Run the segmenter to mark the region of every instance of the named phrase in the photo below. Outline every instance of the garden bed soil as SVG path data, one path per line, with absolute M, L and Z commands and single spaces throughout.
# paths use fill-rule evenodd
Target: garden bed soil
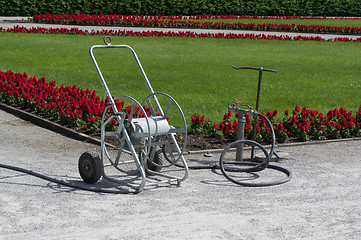
M 187 143 L 185 151 L 188 152 L 205 151 L 209 150 L 224 149 L 227 145 L 231 143 L 232 141 L 225 139 L 219 140 L 216 138 L 208 135 L 204 133 L 198 134 L 190 133 L 188 134 L 187 135 Z M 117 143 L 115 138 L 111 139 L 112 138 L 107 138 L 106 141 L 107 142 L 112 145 L 117 146 Z M 290 137 L 284 142 L 285 144 L 290 143 L 295 143 L 300 142 L 295 139 Z M 99 139 L 100 141 L 100 133 L 96 133 L 89 135 L 93 138 Z M 314 142 L 318 140 L 316 140 L 309 140 L 306 142 Z M 321 140 L 325 140 L 327 139 L 323 139 Z
M 185 149 L 187 152 L 192 151 L 198 151 L 214 149 L 224 149 L 230 142 L 226 140 L 222 141 L 219 141 L 218 139 L 211 137 L 206 134 L 187 134 L 187 142 L 186 149 Z M 116 139 L 107 138 L 107 142 L 112 145 L 117 146 L 117 144 Z M 95 138 L 100 140 L 100 133 L 96 133 L 94 134 L 90 134 L 90 137 Z

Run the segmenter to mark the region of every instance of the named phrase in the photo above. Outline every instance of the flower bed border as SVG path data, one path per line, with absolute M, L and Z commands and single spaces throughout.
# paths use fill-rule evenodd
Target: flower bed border
M 277 143 L 283 143 L 290 138 L 300 142 L 304 142 L 312 140 L 337 139 L 342 139 L 356 137 L 361 137 L 361 104 L 358 111 L 353 116 L 352 111 L 348 111 L 342 107 L 329 110 L 326 115 L 316 110 L 309 109 L 305 106 L 301 109 L 297 104 L 291 115 L 287 109 L 285 112 L 285 117 L 278 123 L 273 120 L 278 114 L 277 108 L 274 111 L 260 112 L 271 121 L 274 130 Z M 196 134 L 204 133 L 214 137 L 220 140 L 225 138 L 229 141 L 233 141 L 237 140 L 238 122 L 239 113 L 233 114 L 229 112 L 224 114 L 223 120 L 219 123 L 214 122 L 211 120 L 206 120 L 204 115 L 201 116 L 194 112 L 191 118 L 191 127 L 189 131 Z M 270 144 L 272 138 L 271 131 L 263 119 L 258 119 L 256 131 L 256 141 Z M 254 121 L 247 113 L 245 116 L 244 137 L 250 139 L 254 138 L 253 131 Z
M 319 25 L 291 24 L 255 23 L 243 23 L 239 22 L 235 23 L 202 21 L 204 22 L 193 21 L 199 19 L 282 19 L 329 19 L 326 17 L 322 17 L 318 18 L 314 17 L 302 17 L 278 16 L 274 17 L 262 16 L 237 16 L 229 15 L 215 16 L 211 15 L 189 16 L 166 16 L 158 15 L 154 16 L 142 15 L 117 15 L 119 14 L 105 15 L 101 14 L 97 15 L 75 14 L 68 15 L 58 14 L 42 14 L 33 16 L 33 21 L 39 23 L 65 24 L 86 25 L 120 26 L 143 27 L 157 27 L 188 28 L 211 29 L 242 30 L 271 31 L 307 33 L 356 35 L 361 34 L 361 27 L 337 26 Z M 358 18 L 345 18 L 348 19 L 360 19 Z
M 122 36 L 128 36 L 151 37 L 155 36 L 158 37 L 180 37 L 203 38 L 215 38 L 236 39 L 267 40 L 301 41 L 317 41 L 340 42 L 361 42 L 361 37 L 354 39 L 346 37 L 339 37 L 331 39 L 326 39 L 319 36 L 303 36 L 299 35 L 295 36 L 281 35 L 282 36 L 272 35 L 258 34 L 248 33 L 244 34 L 226 33 L 198 33 L 191 31 L 158 31 L 152 30 L 144 31 L 122 30 L 93 30 L 91 31 L 78 29 L 73 27 L 69 29 L 67 28 L 55 28 L 35 27 L 27 28 L 18 25 L 12 28 L 6 28 L 0 27 L 0 32 L 17 33 L 27 33 L 50 34 L 57 34 L 80 35 L 99 35 Z

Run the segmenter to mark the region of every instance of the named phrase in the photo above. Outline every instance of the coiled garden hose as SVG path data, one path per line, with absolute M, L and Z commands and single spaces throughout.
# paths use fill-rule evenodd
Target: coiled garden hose
M 274 130 L 272 124 L 268 118 L 262 114 L 255 112 L 251 112 L 264 119 L 270 130 L 272 138 L 271 143 L 271 149 L 269 153 L 266 150 L 262 145 L 252 140 L 238 140 L 229 144 L 223 151 L 220 156 L 219 167 L 222 173 L 227 179 L 236 184 L 249 187 L 262 187 L 267 186 L 278 185 L 289 181 L 292 177 L 292 173 L 288 169 L 281 167 L 269 164 L 270 159 L 274 153 L 275 143 L 275 135 Z M 224 158 L 227 152 L 231 147 L 239 145 L 240 144 L 245 144 L 252 145 L 252 152 L 255 146 L 263 151 L 265 158 L 261 163 L 242 161 L 224 161 Z M 286 174 L 286 178 L 269 182 L 255 183 L 246 182 L 242 181 L 238 181 L 231 177 L 229 175 L 227 172 L 245 172 L 250 173 L 262 171 L 267 168 L 276 170 L 282 172 Z M 250 168 L 242 169 L 236 169 L 223 166 L 226 164 L 242 166 L 251 166 Z
M 268 186 L 279 185 L 287 182 L 291 180 L 292 176 L 292 172 L 286 168 L 270 164 L 268 164 L 265 169 L 271 169 L 279 171 L 285 174 L 286 176 L 285 178 L 278 180 L 267 182 L 257 183 L 253 183 L 237 181 L 231 178 L 227 178 L 228 174 L 225 172 L 229 171 L 233 171 L 230 169 L 224 168 L 224 174 L 222 171 L 222 173 L 227 179 L 236 184 L 241 185 L 247 187 L 263 187 Z M 200 170 L 211 169 L 209 170 L 216 169 L 221 169 L 220 165 L 218 164 L 212 164 L 214 165 L 198 166 L 188 166 L 189 169 L 194 170 Z M 251 162 L 241 162 L 240 165 L 244 165 L 253 166 L 259 163 Z M 179 167 L 181 167 L 180 164 Z M 236 171 L 238 170 L 233 170 Z
M 284 173 L 285 175 L 286 173 L 286 178 L 278 180 L 268 182 L 254 183 L 237 181 L 231 178 L 227 178 L 227 179 L 236 184 L 248 187 L 261 187 L 277 185 L 285 183 L 291 180 L 292 176 L 292 172 L 287 169 L 279 166 L 268 164 L 266 168 L 273 169 Z M 248 162 L 242 162 L 243 165 L 251 165 L 256 163 Z M 224 175 L 227 176 L 229 175 Z
M 272 140 L 271 141 L 271 148 L 269 152 L 266 151 L 264 147 L 260 144 L 254 141 L 250 140 L 240 140 L 233 142 L 226 147 L 221 154 L 219 164 L 210 165 L 204 166 L 188 166 L 189 169 L 197 170 L 204 169 L 220 169 L 222 173 L 227 179 L 236 184 L 248 187 L 261 187 L 277 185 L 285 183 L 291 180 L 292 176 L 291 171 L 285 168 L 278 166 L 269 164 L 269 161 L 274 153 L 276 155 L 274 150 L 275 146 L 275 136 L 272 124 L 268 118 L 262 114 L 256 112 L 252 112 L 265 120 L 267 124 L 271 131 Z M 240 144 L 240 143 L 252 145 L 261 149 L 266 157 L 265 156 L 265 160 L 260 163 L 254 162 L 240 161 L 226 162 L 223 160 L 225 155 L 230 148 Z M 283 179 L 267 182 L 255 183 L 240 181 L 238 181 L 229 176 L 228 172 L 245 172 L 250 173 L 262 171 L 266 168 L 276 170 L 283 173 L 287 176 Z M 251 166 L 250 168 L 236 169 L 224 166 L 224 164 L 242 165 L 247 166 Z
M 15 171 L 20 172 L 34 176 L 51 182 L 63 185 L 68 187 L 94 192 L 105 193 L 118 194 L 122 194 L 139 193 L 136 191 L 131 191 L 123 189 L 121 190 L 111 190 L 107 189 L 90 187 L 82 186 L 64 181 L 53 178 L 33 171 L 22 168 L 9 165 L 1 164 L 0 163 L 0 167 L 3 168 Z

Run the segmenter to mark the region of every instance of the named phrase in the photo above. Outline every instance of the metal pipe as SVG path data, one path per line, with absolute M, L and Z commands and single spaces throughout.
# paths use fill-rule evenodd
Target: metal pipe
M 240 113 L 240 115 L 238 118 L 238 125 L 237 136 L 237 140 L 243 140 L 244 138 L 244 131 L 246 120 L 244 116 L 244 113 Z M 243 157 L 243 143 L 241 143 L 237 145 L 236 150 L 236 160 L 238 161 L 242 161 Z

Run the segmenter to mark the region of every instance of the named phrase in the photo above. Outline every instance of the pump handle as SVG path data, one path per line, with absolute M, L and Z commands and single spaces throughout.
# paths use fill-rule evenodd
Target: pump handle
M 248 67 L 246 66 L 238 67 L 231 65 L 234 69 L 248 69 L 261 71 L 272 72 L 277 73 L 277 70 L 267 69 L 265 69 L 261 67 Z

